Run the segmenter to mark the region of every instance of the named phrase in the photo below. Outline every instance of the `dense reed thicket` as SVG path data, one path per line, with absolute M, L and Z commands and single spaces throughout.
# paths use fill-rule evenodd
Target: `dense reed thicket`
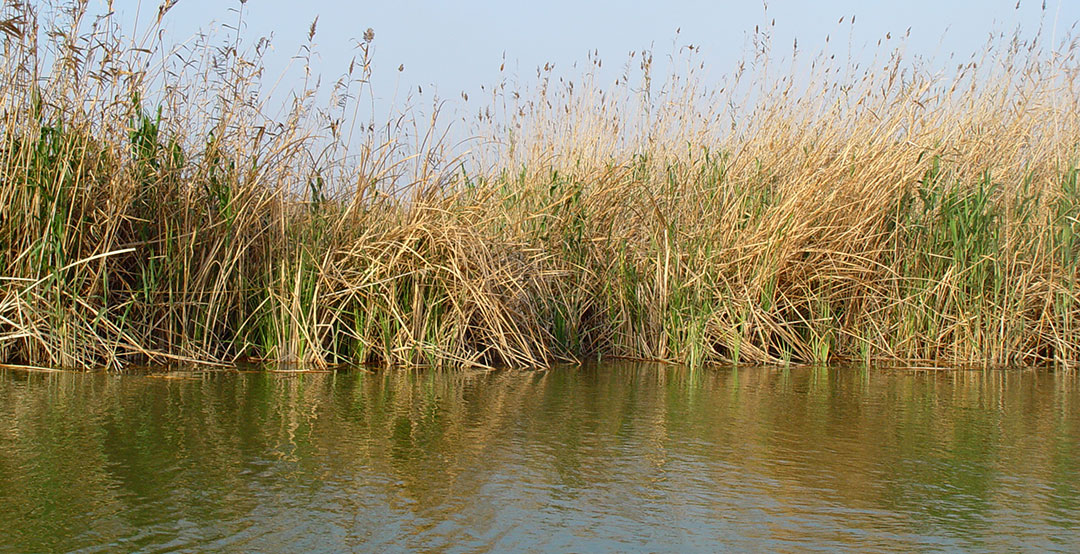
M 763 39 L 746 64 L 714 88 L 692 68 L 654 82 L 649 52 L 638 53 L 613 87 L 599 86 L 599 59 L 574 82 L 541 69 L 536 85 L 518 92 L 502 83 L 474 125 L 481 137 L 473 151 L 454 157 L 431 135 L 407 135 L 398 124 L 351 131 L 363 116 L 372 36 L 366 36 L 350 71 L 321 96 L 305 82 L 298 85 L 290 112 L 267 117 L 259 60 L 264 48 L 204 36 L 179 51 L 162 46 L 153 28 L 141 42 L 125 37 L 110 18 L 89 15 L 84 1 L 36 9 L 14 2 L 0 18 L 4 52 L 0 94 L 0 362 L 83 368 L 177 361 L 222 362 L 256 359 L 317 365 L 343 363 L 530 366 L 586 357 L 627 357 L 685 362 L 804 362 L 907 360 L 982 364 L 1075 363 L 1080 361 L 1080 237 L 1080 103 L 1074 47 L 1044 48 L 1038 37 L 993 43 L 981 55 L 945 72 L 911 61 L 886 41 L 877 60 L 865 67 L 797 53 L 791 71 L 779 72 Z

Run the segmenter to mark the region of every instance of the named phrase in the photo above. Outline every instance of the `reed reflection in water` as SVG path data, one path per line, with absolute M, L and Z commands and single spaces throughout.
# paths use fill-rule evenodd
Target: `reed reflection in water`
M 917 372 L 844 368 L 724 369 L 693 372 L 661 365 L 621 364 L 531 372 L 468 373 L 423 371 L 345 372 L 323 374 L 183 373 L 160 375 L 0 373 L 0 551 L 152 551 L 176 549 L 231 551 L 488 551 L 527 550 L 626 551 L 746 549 L 772 550 L 838 549 L 892 551 L 955 549 L 1070 550 L 1080 544 L 1080 377 L 1045 371 Z

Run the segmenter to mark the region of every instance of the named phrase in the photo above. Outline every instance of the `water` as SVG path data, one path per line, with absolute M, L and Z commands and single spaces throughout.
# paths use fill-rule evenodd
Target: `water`
M 447 552 L 558 551 L 595 552 L 710 551 L 1080 551 L 1080 377 L 1044 371 L 930 372 L 820 368 L 710 370 L 694 373 L 664 366 L 621 364 L 540 372 L 411 372 L 299 374 L 213 373 L 142 375 L 0 372 L 0 552 L 80 551 Z

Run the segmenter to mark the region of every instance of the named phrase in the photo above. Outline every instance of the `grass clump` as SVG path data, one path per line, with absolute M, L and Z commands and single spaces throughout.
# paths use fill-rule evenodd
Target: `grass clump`
M 352 133 L 370 73 L 371 32 L 358 47 L 358 60 L 328 92 L 328 106 L 316 106 L 319 90 L 303 85 L 288 112 L 268 118 L 261 91 L 262 42 L 246 51 L 236 40 L 219 49 L 208 36 L 178 51 L 153 43 L 133 46 L 109 16 L 91 17 L 85 2 L 54 5 L 45 17 L 28 4 L 11 4 L 0 18 L 6 79 L 0 85 L 0 361 L 85 368 L 176 361 L 229 363 L 249 359 L 308 364 L 367 363 L 390 365 L 539 365 L 588 357 L 622 357 L 704 364 L 899 360 L 989 364 L 1074 363 L 1080 361 L 1077 262 L 1080 251 L 1080 121 L 1075 49 L 1046 53 L 1038 36 L 997 45 L 950 72 L 932 75 L 894 49 L 864 69 L 821 55 L 770 81 L 768 49 L 714 89 L 692 71 L 654 82 L 651 53 L 634 54 L 638 67 L 604 90 L 599 59 L 573 83 L 543 69 L 537 86 L 522 94 L 500 86 L 473 129 L 487 140 L 465 155 L 451 153 L 432 135 L 411 136 L 402 123 Z

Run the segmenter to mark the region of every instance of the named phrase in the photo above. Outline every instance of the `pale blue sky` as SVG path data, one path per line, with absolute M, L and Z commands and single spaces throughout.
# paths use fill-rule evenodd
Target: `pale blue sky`
M 965 58 L 982 47 L 992 31 L 1032 35 L 1042 26 L 1045 36 L 1060 39 L 1080 20 L 1080 1 L 1069 0 L 1033 0 L 998 0 L 920 0 L 877 2 L 849 0 L 804 1 L 772 0 L 766 9 L 760 1 L 719 2 L 675 1 L 671 2 L 555 0 L 540 2 L 472 1 L 445 2 L 402 1 L 338 2 L 329 0 L 248 0 L 243 7 L 243 39 L 251 45 L 261 36 L 274 33 L 274 50 L 268 61 L 269 73 L 277 75 L 304 42 L 311 22 L 319 16 L 315 68 L 331 81 L 345 70 L 353 53 L 353 46 L 369 26 L 376 31 L 373 87 L 380 106 L 388 106 L 396 92 L 399 106 L 406 90 L 415 92 L 422 85 L 426 98 L 437 91 L 440 97 L 459 103 L 462 91 L 477 95 L 480 85 L 498 83 L 504 76 L 531 83 L 537 67 L 551 62 L 573 76 L 572 63 L 584 64 L 588 51 L 597 50 L 606 64 L 617 70 L 625 61 L 629 51 L 652 47 L 660 59 L 670 52 L 679 28 L 679 43 L 697 45 L 710 75 L 727 75 L 746 54 L 748 38 L 756 26 L 776 21 L 772 33 L 776 59 L 789 56 L 793 39 L 798 39 L 801 52 L 819 52 L 827 35 L 832 35 L 831 46 L 843 55 L 850 45 L 856 56 L 890 32 L 898 37 L 911 27 L 907 53 L 943 63 L 951 52 Z M 199 30 L 237 22 L 240 0 L 180 0 L 168 15 L 168 32 L 174 41 L 189 37 Z M 133 19 L 138 0 L 115 0 L 115 7 L 127 22 Z M 143 19 L 156 13 L 157 1 L 142 0 Z M 507 74 L 498 72 L 505 52 Z

